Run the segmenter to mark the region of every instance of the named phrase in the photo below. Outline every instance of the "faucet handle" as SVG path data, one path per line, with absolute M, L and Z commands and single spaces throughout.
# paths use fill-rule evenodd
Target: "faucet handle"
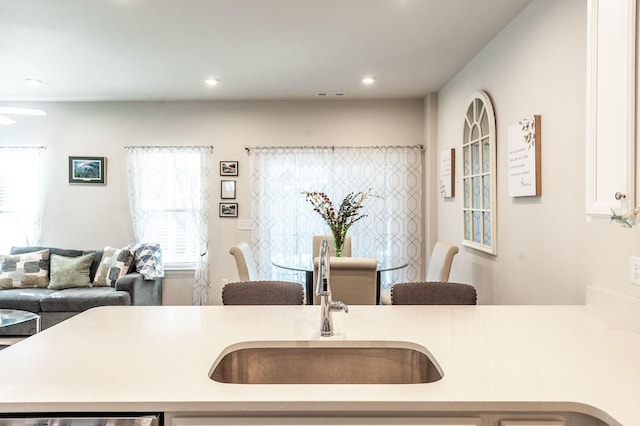
M 339 301 L 331 301 L 329 307 L 330 311 L 342 311 L 346 313 L 348 313 L 349 309 L 347 304 L 343 302 Z

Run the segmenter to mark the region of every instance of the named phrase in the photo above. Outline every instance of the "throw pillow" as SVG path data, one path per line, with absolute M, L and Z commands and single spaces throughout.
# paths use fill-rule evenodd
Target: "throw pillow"
M 162 262 L 162 252 L 159 244 L 153 243 L 135 243 L 130 245 L 127 247 L 134 255 L 134 262 L 136 266 L 136 271 L 140 273 L 144 278 L 146 280 L 152 280 L 160 277 L 164 277 L 164 268 Z
M 133 259 L 133 255 L 128 249 L 120 249 L 107 246 L 104 249 L 102 257 L 94 278 L 93 285 L 96 286 L 114 286 L 117 279 L 127 273 Z
M 63 289 L 77 287 L 87 287 L 91 286 L 89 275 L 90 267 L 94 257 L 94 253 L 89 253 L 85 255 L 74 257 L 69 257 L 52 254 L 50 264 L 50 282 L 48 288 L 53 289 Z
M 49 249 L 15 255 L 10 255 L 2 256 L 2 260 L 0 264 L 0 289 L 23 288 L 32 288 L 37 287 L 46 288 L 49 283 L 48 272 Z

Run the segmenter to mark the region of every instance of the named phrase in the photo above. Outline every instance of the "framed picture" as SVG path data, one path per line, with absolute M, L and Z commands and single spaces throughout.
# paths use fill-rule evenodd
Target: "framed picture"
M 236 197 L 236 181 L 232 180 L 222 180 L 221 183 L 221 198 L 224 199 L 235 199 Z
M 238 203 L 220 203 L 219 212 L 219 216 L 222 217 L 238 217 Z
M 95 184 L 104 185 L 106 182 L 105 178 L 106 170 L 106 157 L 91 157 L 69 156 L 69 183 L 76 184 Z
M 220 176 L 238 176 L 238 161 L 220 161 Z
M 450 149 L 440 153 L 440 194 L 442 198 L 451 198 L 455 196 L 455 148 Z
M 541 196 L 541 115 L 531 115 L 515 123 L 508 127 L 508 162 L 507 166 L 508 172 L 508 194 L 512 197 Z

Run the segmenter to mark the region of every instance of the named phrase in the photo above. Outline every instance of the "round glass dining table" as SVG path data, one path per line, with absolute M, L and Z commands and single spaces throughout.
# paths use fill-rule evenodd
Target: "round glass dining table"
M 300 272 L 305 272 L 305 291 L 307 304 L 313 304 L 313 275 L 314 271 L 313 258 L 311 254 L 294 254 L 290 255 L 278 254 L 271 257 L 271 262 L 275 267 L 288 270 Z M 396 270 L 404 268 L 408 266 L 408 262 L 403 259 L 395 258 L 388 256 L 380 256 L 376 258 L 377 260 L 377 266 L 376 270 L 377 274 L 376 285 L 376 300 L 378 305 L 380 302 L 381 274 L 383 272 Z

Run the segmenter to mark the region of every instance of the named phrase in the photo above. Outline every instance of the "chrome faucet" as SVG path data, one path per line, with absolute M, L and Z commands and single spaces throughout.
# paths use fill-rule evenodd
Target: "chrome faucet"
M 348 314 L 348 305 L 342 302 L 331 300 L 330 276 L 329 255 L 329 248 L 327 240 L 322 240 L 320 248 L 316 294 L 320 297 L 321 311 L 320 335 L 323 337 L 328 337 L 333 335 L 332 311 L 343 311 Z

